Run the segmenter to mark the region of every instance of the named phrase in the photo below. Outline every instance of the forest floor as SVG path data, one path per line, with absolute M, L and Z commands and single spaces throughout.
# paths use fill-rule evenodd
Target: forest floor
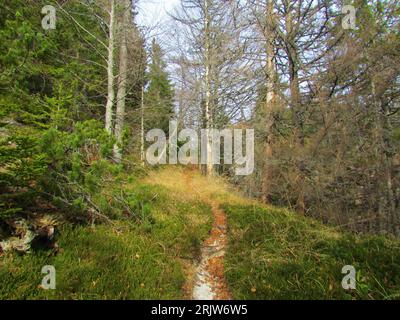
M 131 176 L 122 177 L 104 188 L 109 194 L 114 188 L 122 188 L 126 196 L 130 195 L 137 201 L 135 206 L 140 223 L 125 215 L 112 218 L 112 224 L 99 224 L 94 226 L 65 224 L 59 228 L 58 243 L 60 249 L 57 253 L 41 250 L 22 255 L 14 254 L 4 254 L 0 256 L 0 299 L 400 299 L 400 241 L 382 236 L 360 236 L 352 235 L 282 208 L 268 206 L 242 196 L 221 178 L 205 178 L 195 169 L 171 167 L 152 170 L 143 178 L 137 179 Z M 44 265 L 53 265 L 56 270 L 56 290 L 43 290 L 40 285 L 44 275 L 41 271 Z M 356 270 L 357 286 L 355 290 L 345 290 L 342 286 L 342 267 L 351 264 Z

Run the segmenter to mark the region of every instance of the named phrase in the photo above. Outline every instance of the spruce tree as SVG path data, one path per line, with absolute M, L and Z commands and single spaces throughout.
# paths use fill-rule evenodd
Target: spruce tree
M 166 69 L 166 64 L 163 58 L 164 54 L 159 44 L 153 39 L 151 54 L 151 63 L 149 67 L 148 78 L 148 88 L 145 95 L 145 121 L 146 129 L 159 128 L 168 133 L 169 121 L 174 114 L 174 101 L 173 99 L 174 95 L 173 88 Z

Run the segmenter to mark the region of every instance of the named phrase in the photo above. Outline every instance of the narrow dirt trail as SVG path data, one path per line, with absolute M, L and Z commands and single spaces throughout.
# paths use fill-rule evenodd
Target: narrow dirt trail
M 193 300 L 230 300 L 230 296 L 224 274 L 224 258 L 227 242 L 227 220 L 224 212 L 219 208 L 217 203 L 213 202 L 210 202 L 214 218 L 214 223 L 212 228 L 210 237 L 204 242 L 201 252 L 201 259 L 196 271 L 196 277 L 193 290 Z
M 224 259 L 227 243 L 227 219 L 223 210 L 219 208 L 219 204 L 215 201 L 200 194 L 200 198 L 211 206 L 214 219 L 210 237 L 204 241 L 201 251 L 201 257 L 200 261 L 196 267 L 195 277 L 192 292 L 192 300 L 229 300 L 231 299 L 224 273 Z M 191 184 L 191 180 L 190 176 L 186 176 L 186 183 L 191 190 L 196 190 Z
M 202 300 L 231 300 L 231 295 L 224 274 L 224 259 L 227 246 L 229 245 L 227 235 L 227 218 L 225 213 L 220 207 L 223 200 L 232 203 L 243 203 L 244 199 L 236 194 L 223 180 L 216 177 L 206 177 L 200 174 L 197 166 L 184 168 L 172 168 L 166 169 L 148 177 L 148 183 L 164 186 L 184 199 L 191 201 L 200 201 L 207 204 L 211 207 L 213 219 L 211 231 L 207 239 L 202 243 L 198 257 L 193 264 L 193 260 L 182 259 L 182 265 L 187 278 L 183 288 L 185 299 Z M 203 216 L 200 220 L 194 219 L 193 223 L 207 223 L 209 217 Z

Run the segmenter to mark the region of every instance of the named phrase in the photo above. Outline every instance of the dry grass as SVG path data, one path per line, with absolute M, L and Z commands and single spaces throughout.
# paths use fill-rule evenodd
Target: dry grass
M 193 200 L 204 200 L 206 199 L 213 200 L 219 203 L 228 202 L 234 204 L 240 204 L 247 205 L 256 204 L 256 201 L 241 196 L 238 191 L 231 187 L 227 181 L 220 177 L 207 177 L 202 175 L 199 170 L 177 166 L 169 166 L 156 171 L 153 171 L 145 178 L 144 183 L 162 186 L 168 189 L 182 199 Z

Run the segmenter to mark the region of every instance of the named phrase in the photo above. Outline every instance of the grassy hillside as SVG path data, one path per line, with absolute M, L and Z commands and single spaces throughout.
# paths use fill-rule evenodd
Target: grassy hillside
M 222 180 L 202 177 L 196 170 L 192 171 L 177 167 L 171 167 L 153 172 L 140 181 L 130 181 L 129 177 L 116 185 L 137 200 L 136 211 L 141 217 L 139 222 L 123 215 L 117 216 L 108 224 L 75 226 L 65 223 L 59 231 L 58 242 L 60 249 L 57 254 L 47 251 L 34 251 L 26 255 L 7 254 L 0 257 L 0 299 L 177 299 L 190 298 L 190 287 L 193 275 L 193 261 L 199 257 L 202 241 L 207 238 L 212 222 L 210 201 L 218 202 L 227 215 L 229 243 L 225 261 L 225 271 L 232 298 L 238 299 L 395 299 L 400 297 L 400 242 L 382 237 L 357 237 L 342 233 L 313 220 L 299 216 L 286 210 L 265 206 L 240 196 Z M 345 291 L 341 286 L 342 275 L 341 270 L 344 265 L 353 265 L 357 271 L 358 285 L 356 291 Z M 57 272 L 57 289 L 46 291 L 39 287 L 42 278 L 41 269 L 44 265 L 54 265 Z M 117 186 L 104 186 L 109 191 Z
M 223 204 L 228 217 L 229 235 L 229 245 L 226 260 L 226 275 L 234 298 L 239 299 L 400 299 L 400 242 L 381 237 L 358 237 L 338 232 L 311 219 L 302 217 L 288 211 L 257 205 L 239 205 Z M 353 265 L 357 272 L 357 289 L 348 291 L 342 289 L 341 282 L 344 275 L 340 272 L 345 265 Z
M 66 224 L 61 227 L 58 243 L 61 250 L 55 255 L 47 251 L 32 252 L 23 256 L 8 254 L 0 257 L 0 299 L 173 299 L 181 299 L 188 296 L 185 287 L 187 270 L 191 263 L 199 254 L 201 243 L 206 237 L 211 226 L 210 206 L 195 198 L 182 197 L 176 190 L 142 181 L 138 184 L 124 184 L 124 190 L 139 199 L 138 213 L 143 216 L 140 223 L 125 217 L 117 217 L 109 224 L 90 226 L 73 226 Z M 41 272 L 41 268 L 46 265 L 54 265 L 57 273 L 57 289 L 45 291 L 38 286 L 44 276 Z M 114 186 L 107 186 L 108 190 Z

